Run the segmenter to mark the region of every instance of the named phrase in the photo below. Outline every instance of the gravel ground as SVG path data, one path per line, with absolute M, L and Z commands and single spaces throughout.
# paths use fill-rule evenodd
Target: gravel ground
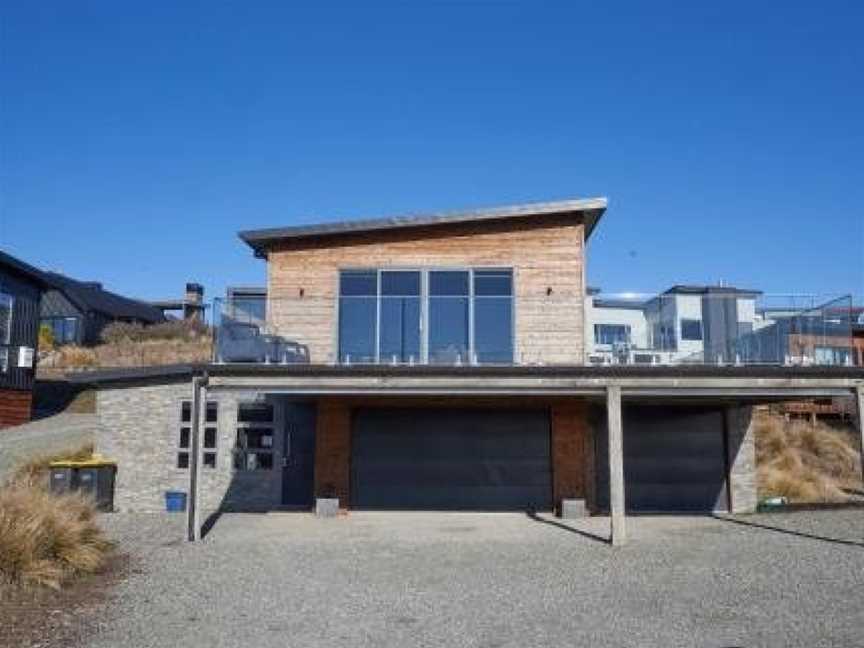
M 95 414 L 73 414 L 63 413 L 18 426 L 0 430 L 0 483 L 15 466 L 33 456 L 55 453 L 66 450 L 76 450 L 84 444 L 93 440 L 97 420 Z
M 256 646 L 438 646 L 515 647 L 555 645 L 630 646 L 861 646 L 864 623 L 864 510 L 843 510 L 748 516 L 728 519 L 663 517 L 630 518 L 631 543 L 615 550 L 604 542 L 609 520 L 593 518 L 569 524 L 547 517 L 536 519 L 514 514 L 355 513 L 346 518 L 319 519 L 307 514 L 225 514 L 200 546 L 183 543 L 183 516 L 104 515 L 109 533 L 133 554 L 131 573 L 119 587 L 87 647 Z

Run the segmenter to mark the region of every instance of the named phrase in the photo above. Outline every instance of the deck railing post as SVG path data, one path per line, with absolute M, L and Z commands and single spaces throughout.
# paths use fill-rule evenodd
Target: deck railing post
M 861 450 L 862 478 L 864 476 L 864 384 L 859 384 L 856 389 L 857 415 L 857 423 L 859 434 L 859 439 Z
M 608 453 L 609 462 L 610 514 L 611 533 L 610 538 L 612 546 L 620 546 L 625 544 L 627 540 L 625 512 L 625 493 L 623 455 L 623 432 L 621 400 L 621 386 L 609 385 L 607 389 Z

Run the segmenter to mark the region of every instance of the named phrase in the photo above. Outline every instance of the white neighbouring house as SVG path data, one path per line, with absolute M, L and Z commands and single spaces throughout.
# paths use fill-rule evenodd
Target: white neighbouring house
M 644 365 L 700 363 L 735 363 L 735 341 L 759 327 L 756 311 L 756 301 L 761 291 L 722 286 L 692 285 L 677 285 L 657 295 L 630 293 L 604 295 L 599 290 L 590 290 L 586 298 L 586 356 L 591 364 L 640 364 Z

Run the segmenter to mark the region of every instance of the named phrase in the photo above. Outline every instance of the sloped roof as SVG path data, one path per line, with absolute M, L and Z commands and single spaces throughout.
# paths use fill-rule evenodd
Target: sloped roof
M 40 286 L 46 286 L 46 279 L 43 272 L 36 268 L 0 250 L 0 266 L 5 267 L 31 282 Z
M 137 300 L 131 299 L 106 290 L 97 284 L 79 281 L 55 272 L 44 272 L 43 275 L 50 286 L 60 291 L 74 304 L 83 311 L 94 311 L 105 315 L 113 319 L 124 318 L 139 320 L 148 323 L 155 323 L 165 321 L 164 315 L 158 308 Z
M 238 236 L 258 254 L 263 254 L 265 250 L 280 241 L 319 238 L 369 232 L 486 221 L 493 221 L 540 216 L 573 214 L 584 221 L 586 229 L 585 234 L 586 240 L 607 208 L 606 198 L 592 198 L 521 204 L 456 212 L 444 212 L 331 222 L 286 227 L 241 231 Z

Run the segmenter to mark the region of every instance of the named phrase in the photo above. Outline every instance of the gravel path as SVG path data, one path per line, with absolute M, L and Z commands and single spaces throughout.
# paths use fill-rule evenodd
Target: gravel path
M 97 420 L 94 414 L 73 414 L 63 413 L 19 426 L 0 430 L 0 482 L 19 463 L 33 456 L 51 454 L 69 449 L 74 450 L 88 442 L 92 442 Z
M 210 648 L 234 646 L 434 646 L 511 647 L 569 645 L 618 646 L 860 646 L 864 624 L 864 512 L 857 510 L 750 516 L 732 519 L 658 517 L 631 519 L 632 543 L 614 550 L 602 541 L 609 520 L 592 518 L 566 526 L 560 520 L 504 514 L 355 513 L 346 518 L 324 520 L 305 514 L 225 515 L 201 545 L 183 544 L 183 516 L 104 515 L 110 533 L 133 552 L 133 571 L 120 588 L 89 648 L 200 646 Z

